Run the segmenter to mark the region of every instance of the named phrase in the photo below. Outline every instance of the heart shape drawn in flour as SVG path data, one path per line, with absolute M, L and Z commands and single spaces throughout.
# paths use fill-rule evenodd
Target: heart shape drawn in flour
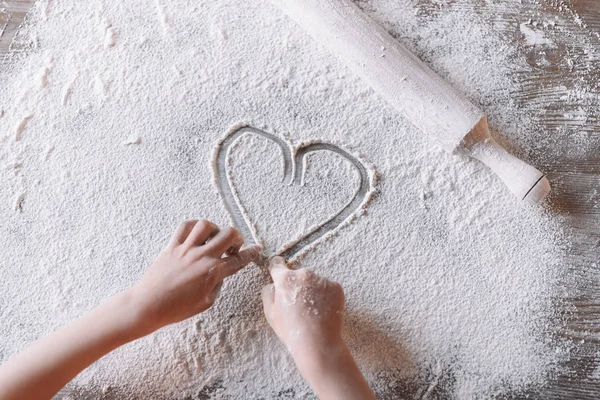
M 302 236 L 290 242 L 275 253 L 287 259 L 297 255 L 303 250 L 329 235 L 346 223 L 350 222 L 357 216 L 363 213 L 375 193 L 374 189 L 376 176 L 373 169 L 358 158 L 334 144 L 322 142 L 313 142 L 294 147 L 284 140 L 276 136 L 252 127 L 239 125 L 231 129 L 227 134 L 218 144 L 215 151 L 214 164 L 215 181 L 225 206 L 235 225 L 247 241 L 251 238 L 254 243 L 260 243 L 254 228 L 239 199 L 228 176 L 228 155 L 232 146 L 241 136 L 249 134 L 261 136 L 277 144 L 282 150 L 284 165 L 284 183 L 288 185 L 301 184 L 306 168 L 306 157 L 309 153 L 317 151 L 329 151 L 339 155 L 351 163 L 356 169 L 359 175 L 359 187 L 351 201 L 334 215 L 321 224 L 313 228 Z

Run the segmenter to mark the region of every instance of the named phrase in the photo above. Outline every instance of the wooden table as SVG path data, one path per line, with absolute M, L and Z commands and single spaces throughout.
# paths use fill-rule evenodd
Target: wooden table
M 544 1 L 547 12 L 554 12 L 564 2 L 566 12 L 574 12 L 581 17 L 581 29 L 576 29 L 571 38 L 565 38 L 565 47 L 562 51 L 572 53 L 576 60 L 573 66 L 563 64 L 557 56 L 556 62 L 534 74 L 522 75 L 523 89 L 518 95 L 522 101 L 537 100 L 539 113 L 536 117 L 547 132 L 557 138 L 556 147 L 566 150 L 553 160 L 536 164 L 548 173 L 555 191 L 550 204 L 552 212 L 561 216 L 567 229 L 572 246 L 569 252 L 569 263 L 564 266 L 567 271 L 564 283 L 569 296 L 557 300 L 566 324 L 557 335 L 573 339 L 577 344 L 568 365 L 570 371 L 557 379 L 540 393 L 540 399 L 600 399 L 600 90 L 600 59 L 591 60 L 576 56 L 585 52 L 580 39 L 584 34 L 587 40 L 591 41 L 595 49 L 600 49 L 600 2 L 596 0 L 574 0 L 569 1 Z M 566 85 L 583 84 L 589 93 L 595 94 L 595 101 L 585 102 L 576 99 L 558 104 L 550 92 L 542 90 L 546 83 L 560 81 Z M 574 124 L 568 112 L 583 106 L 588 117 L 586 122 Z M 586 146 L 577 151 L 580 136 L 585 136 Z
M 584 38 L 600 51 L 600 0 L 522 0 L 523 7 L 515 13 L 538 15 L 540 19 L 561 16 L 581 19 L 562 40 L 553 53 L 540 55 L 534 50 L 524 50 L 523 56 L 532 68 L 516 72 L 522 88 L 514 94 L 515 100 L 522 104 L 545 132 L 555 139 L 555 147 L 564 150 L 551 159 L 546 158 L 532 159 L 532 163 L 547 173 L 553 186 L 553 193 L 549 201 L 550 211 L 561 219 L 572 243 L 569 254 L 564 285 L 569 296 L 555 298 L 565 325 L 555 336 L 573 340 L 574 346 L 565 374 L 555 378 L 544 388 L 534 392 L 512 395 L 507 398 L 574 399 L 600 399 L 600 56 L 596 59 L 585 57 Z M 0 61 L 4 57 L 33 0 L 0 2 Z M 558 101 L 556 94 L 551 88 L 560 84 L 566 86 L 583 85 L 588 93 L 595 94 L 596 100 L 569 99 Z M 515 15 L 499 15 L 492 18 L 504 19 L 513 30 L 506 33 L 506 37 L 514 36 Z M 571 113 L 582 108 L 588 119 L 583 122 L 572 118 Z M 429 0 L 420 0 L 420 12 L 427 13 L 429 8 L 437 6 Z M 585 137 L 585 147 L 580 147 L 581 137 Z M 477 0 L 456 0 L 470 4 Z M 18 44 L 10 51 L 19 51 Z
M 14 37 L 19 27 L 23 21 L 29 9 L 35 1 L 33 0 L 23 0 L 19 1 L 0 1 L 0 60 L 4 59 L 4 57 L 9 50 Z

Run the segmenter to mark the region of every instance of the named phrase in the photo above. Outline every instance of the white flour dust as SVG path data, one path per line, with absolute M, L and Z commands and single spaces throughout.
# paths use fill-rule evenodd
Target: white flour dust
M 558 369 L 567 348 L 553 337 L 559 323 L 554 308 L 563 257 L 561 227 L 544 208 L 529 207 L 516 200 L 490 171 L 477 162 L 448 155 L 428 140 L 269 2 L 157 0 L 153 7 L 140 0 L 37 3 L 15 41 L 28 50 L 11 55 L 0 74 L 0 166 L 0 241 L 0 337 L 0 361 L 138 280 L 179 222 L 187 218 L 208 218 L 223 226 L 231 221 L 213 184 L 212 148 L 235 121 L 245 121 L 260 129 L 287 137 L 296 144 L 312 140 L 342 143 L 373 163 L 382 177 L 367 212 L 305 256 L 302 265 L 341 283 L 347 295 L 346 338 L 379 398 L 392 399 L 407 397 L 472 399 L 530 390 L 546 383 Z M 269 278 L 255 265 L 228 280 L 214 309 L 119 349 L 80 375 L 64 392 L 64 398 L 166 399 L 181 398 L 310 398 L 310 391 L 264 320 L 258 293 Z M 520 0 L 484 5 L 474 1 L 440 2 L 370 0 L 358 4 L 488 113 L 493 126 L 528 159 L 539 159 L 550 141 L 510 98 L 519 88 L 512 73 L 518 46 L 548 47 L 541 25 L 534 28 L 516 17 L 510 29 L 523 40 L 512 45 L 494 29 L 504 11 L 519 9 Z M 282 160 L 269 143 L 248 136 L 231 152 L 232 180 L 267 247 L 276 248 L 344 205 L 356 190 L 355 171 L 334 153 L 311 154 L 304 186 L 288 187 L 280 184 Z
M 301 185 L 287 185 L 283 183 L 282 156 L 279 148 L 264 138 L 251 136 L 240 138 L 238 145 L 231 155 L 231 179 L 236 188 L 237 194 L 257 232 L 257 236 L 262 239 L 266 250 L 272 255 L 291 240 L 301 236 L 312 227 L 321 223 L 344 207 L 353 197 L 358 189 L 357 174 L 350 163 L 334 153 L 319 152 L 308 155 L 307 170 Z
M 521 23 L 519 26 L 522 34 L 523 34 L 527 44 L 532 46 L 539 45 L 551 45 L 554 43 L 550 39 L 546 38 L 543 31 L 538 30 L 528 26 L 528 23 Z

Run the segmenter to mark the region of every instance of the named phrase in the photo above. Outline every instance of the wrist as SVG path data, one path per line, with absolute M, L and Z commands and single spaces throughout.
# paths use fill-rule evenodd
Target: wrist
M 144 308 L 134 288 L 130 288 L 116 295 L 109 300 L 108 304 L 113 314 L 113 321 L 118 334 L 127 341 L 132 341 L 149 334 L 158 329 L 148 319 L 144 317 Z
M 299 370 L 306 379 L 310 381 L 313 377 L 320 377 L 329 370 L 336 369 L 344 364 L 350 354 L 348 347 L 341 338 L 335 340 L 321 343 L 314 345 L 309 345 L 298 348 L 291 352 L 293 358 Z
M 319 352 L 296 363 L 302 375 L 309 384 L 320 399 L 371 400 L 376 398 L 362 374 L 346 344 L 342 340 L 336 345 Z

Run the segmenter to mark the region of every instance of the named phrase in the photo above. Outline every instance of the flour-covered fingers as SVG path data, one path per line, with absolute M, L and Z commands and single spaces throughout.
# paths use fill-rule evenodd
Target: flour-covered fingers
M 291 271 L 288 267 L 286 263 L 284 257 L 277 256 L 272 258 L 269 262 L 269 271 L 272 279 L 276 287 L 283 286 L 285 283 L 288 276 Z
M 206 220 L 201 220 L 196 222 L 196 223 L 183 244 L 187 249 L 191 249 L 197 246 L 201 246 L 208 240 L 212 237 L 218 234 L 219 230 L 218 226 L 211 222 Z
M 184 243 L 187 238 L 194 227 L 198 221 L 196 220 L 187 220 L 180 224 L 179 224 L 170 240 L 169 244 L 167 248 L 172 249 Z
M 220 232 L 205 244 L 202 249 L 204 254 L 210 255 L 216 258 L 221 258 L 224 253 L 233 248 L 239 248 L 244 244 L 244 240 L 240 232 L 236 228 L 228 227 L 218 231 Z
M 211 271 L 211 278 L 215 282 L 219 282 L 229 276 L 233 275 L 251 263 L 259 263 L 264 257 L 262 253 L 263 249 L 262 246 L 254 245 L 256 246 L 251 246 L 240 251 L 237 254 L 223 258 Z

